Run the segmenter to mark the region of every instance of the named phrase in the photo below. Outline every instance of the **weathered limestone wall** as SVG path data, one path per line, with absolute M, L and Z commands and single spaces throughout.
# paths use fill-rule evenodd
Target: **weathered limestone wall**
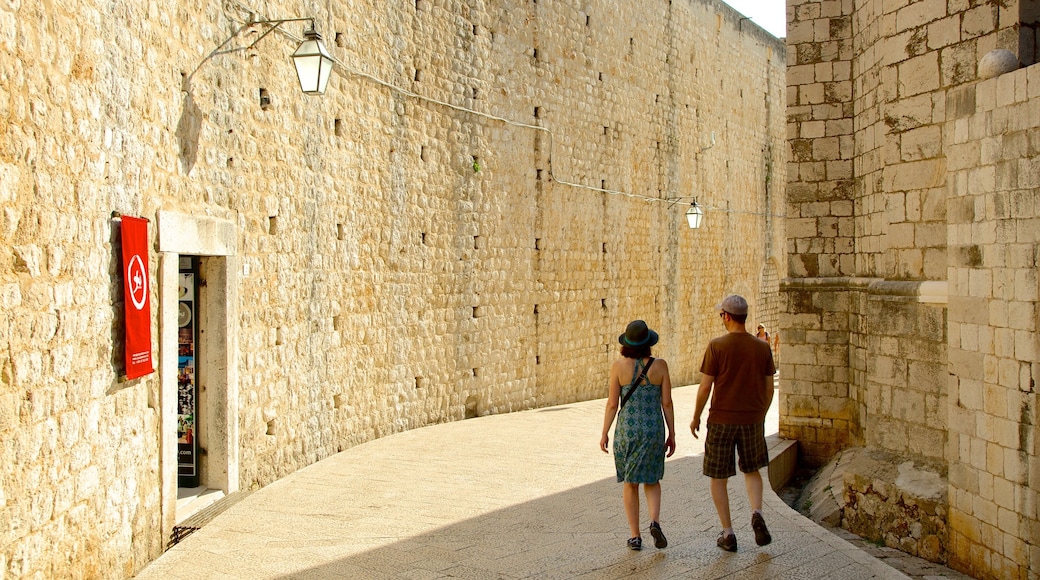
M 1038 247 L 1040 238 L 1040 69 L 1037 65 L 963 87 L 952 93 L 945 142 L 949 163 L 949 225 L 951 241 L 950 252 L 949 373 L 949 458 L 951 562 L 981 577 L 1034 578 L 1040 575 L 1040 439 L 1037 434 L 1040 417 L 1037 383 L 1040 378 Z
M 886 1 L 800 1 L 788 1 L 788 133 L 790 149 L 788 196 L 788 277 L 784 282 L 785 309 L 780 318 L 784 337 L 781 433 L 800 440 L 808 461 L 819 466 L 847 445 L 862 445 L 929 466 L 950 477 L 949 545 L 926 551 L 985 577 L 1034 577 L 1040 568 L 1034 546 L 1038 519 L 1035 496 L 1020 485 L 1036 467 L 1034 370 L 1036 311 L 1035 205 L 1022 201 L 1036 196 L 1036 109 L 1029 83 L 1034 67 L 979 83 L 979 61 L 993 49 L 1010 49 L 1024 66 L 1035 62 L 1036 2 L 989 3 Z M 976 116 L 976 90 L 985 90 L 987 111 Z M 1006 472 L 1003 452 L 1017 454 Z
M 435 423 L 602 396 L 618 335 L 632 318 L 643 318 L 663 336 L 655 354 L 668 359 L 676 385 L 695 382 L 704 344 L 721 331 L 712 307 L 726 292 L 742 292 L 771 327 L 777 318 L 778 273 L 785 272 L 783 201 L 787 165 L 782 141 L 785 46 L 716 0 L 634 3 L 408 1 L 265 4 L 211 1 L 134 4 L 73 0 L 59 6 L 24 1 L 2 6 L 0 71 L 0 400 L 0 569 L 10 576 L 128 577 L 162 551 L 174 522 L 176 410 L 176 273 L 178 256 L 202 255 L 207 332 L 201 342 L 205 361 L 205 485 L 228 492 L 262 486 L 344 448 L 384 435 Z M 150 218 L 156 374 L 135 381 L 123 381 L 118 230 L 112 212 Z M 324 98 L 301 96 L 289 60 L 305 24 L 289 22 L 248 51 L 265 27 L 249 27 L 219 55 L 210 52 L 247 21 L 312 15 L 340 65 Z M 693 196 L 708 209 L 702 230 L 688 230 L 683 214 Z

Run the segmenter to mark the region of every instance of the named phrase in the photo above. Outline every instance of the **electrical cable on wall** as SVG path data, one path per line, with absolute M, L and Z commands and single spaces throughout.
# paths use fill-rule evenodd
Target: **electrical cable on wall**
M 557 177 L 553 170 L 553 154 L 555 142 L 555 134 L 549 128 L 516 121 L 503 117 L 479 111 L 416 93 L 383 80 L 371 74 L 352 68 L 334 55 L 331 57 L 337 67 L 353 75 L 367 79 L 377 84 L 409 97 L 465 113 L 474 115 L 517 127 L 544 132 L 549 138 L 549 177 L 558 183 L 571 187 L 637 199 L 649 202 L 664 202 L 674 205 L 680 201 L 697 200 L 692 195 L 674 198 L 657 198 L 624 191 L 589 186 Z M 785 215 L 766 212 L 745 211 L 705 205 L 700 205 L 703 209 L 716 212 L 779 217 L 786 217 Z M 276 29 L 280 33 L 297 42 L 302 39 L 276 25 L 265 32 L 261 38 Z M 716 146 L 715 133 L 711 132 L 711 144 L 699 149 L 698 154 Z M 271 22 L 285 22 L 310 19 L 271 19 Z M 228 42 L 226 41 L 206 59 L 215 55 Z M 241 29 L 260 22 L 244 24 Z M 256 14 L 247 8 L 239 6 L 252 14 Z M 255 45 L 258 39 L 251 46 Z

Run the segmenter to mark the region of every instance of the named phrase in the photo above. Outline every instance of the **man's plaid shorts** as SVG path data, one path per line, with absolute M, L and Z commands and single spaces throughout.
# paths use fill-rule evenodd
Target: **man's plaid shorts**
M 763 424 L 735 425 L 714 424 L 708 423 L 703 466 L 703 474 L 711 478 L 724 479 L 736 475 L 734 449 L 739 456 L 739 467 L 742 473 L 751 473 L 767 466 L 769 461 Z

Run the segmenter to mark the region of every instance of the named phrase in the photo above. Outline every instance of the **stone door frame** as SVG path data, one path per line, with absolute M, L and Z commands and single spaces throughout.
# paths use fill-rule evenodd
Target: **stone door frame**
M 164 537 L 169 538 L 176 523 L 177 483 L 177 406 L 179 257 L 183 255 L 200 256 L 200 276 L 206 288 L 199 294 L 201 323 L 206 335 L 200 339 L 196 355 L 200 363 L 199 384 L 205 391 L 205 397 L 200 397 L 200 426 L 205 432 L 205 461 L 201 468 L 201 484 L 231 494 L 239 488 L 238 381 L 238 284 L 237 229 L 232 221 L 206 216 L 194 216 L 176 212 L 158 211 L 159 288 L 160 456 L 162 528 Z

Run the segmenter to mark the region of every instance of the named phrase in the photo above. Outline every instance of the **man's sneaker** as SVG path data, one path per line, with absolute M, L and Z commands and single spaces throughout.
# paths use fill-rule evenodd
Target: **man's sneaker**
M 725 535 L 725 532 L 721 532 L 716 544 L 724 550 L 731 552 L 737 552 L 737 541 L 735 535 Z
M 627 542 L 629 549 L 638 551 L 642 549 L 642 542 L 641 537 L 632 537 Z
M 772 540 L 771 536 L 768 530 L 764 519 L 760 513 L 755 512 L 752 516 L 752 520 L 751 521 L 754 532 L 757 545 L 762 546 L 770 544 Z
M 650 526 L 650 533 L 654 539 L 656 549 L 662 549 L 667 547 L 668 543 L 666 538 L 658 522 L 653 521 Z

